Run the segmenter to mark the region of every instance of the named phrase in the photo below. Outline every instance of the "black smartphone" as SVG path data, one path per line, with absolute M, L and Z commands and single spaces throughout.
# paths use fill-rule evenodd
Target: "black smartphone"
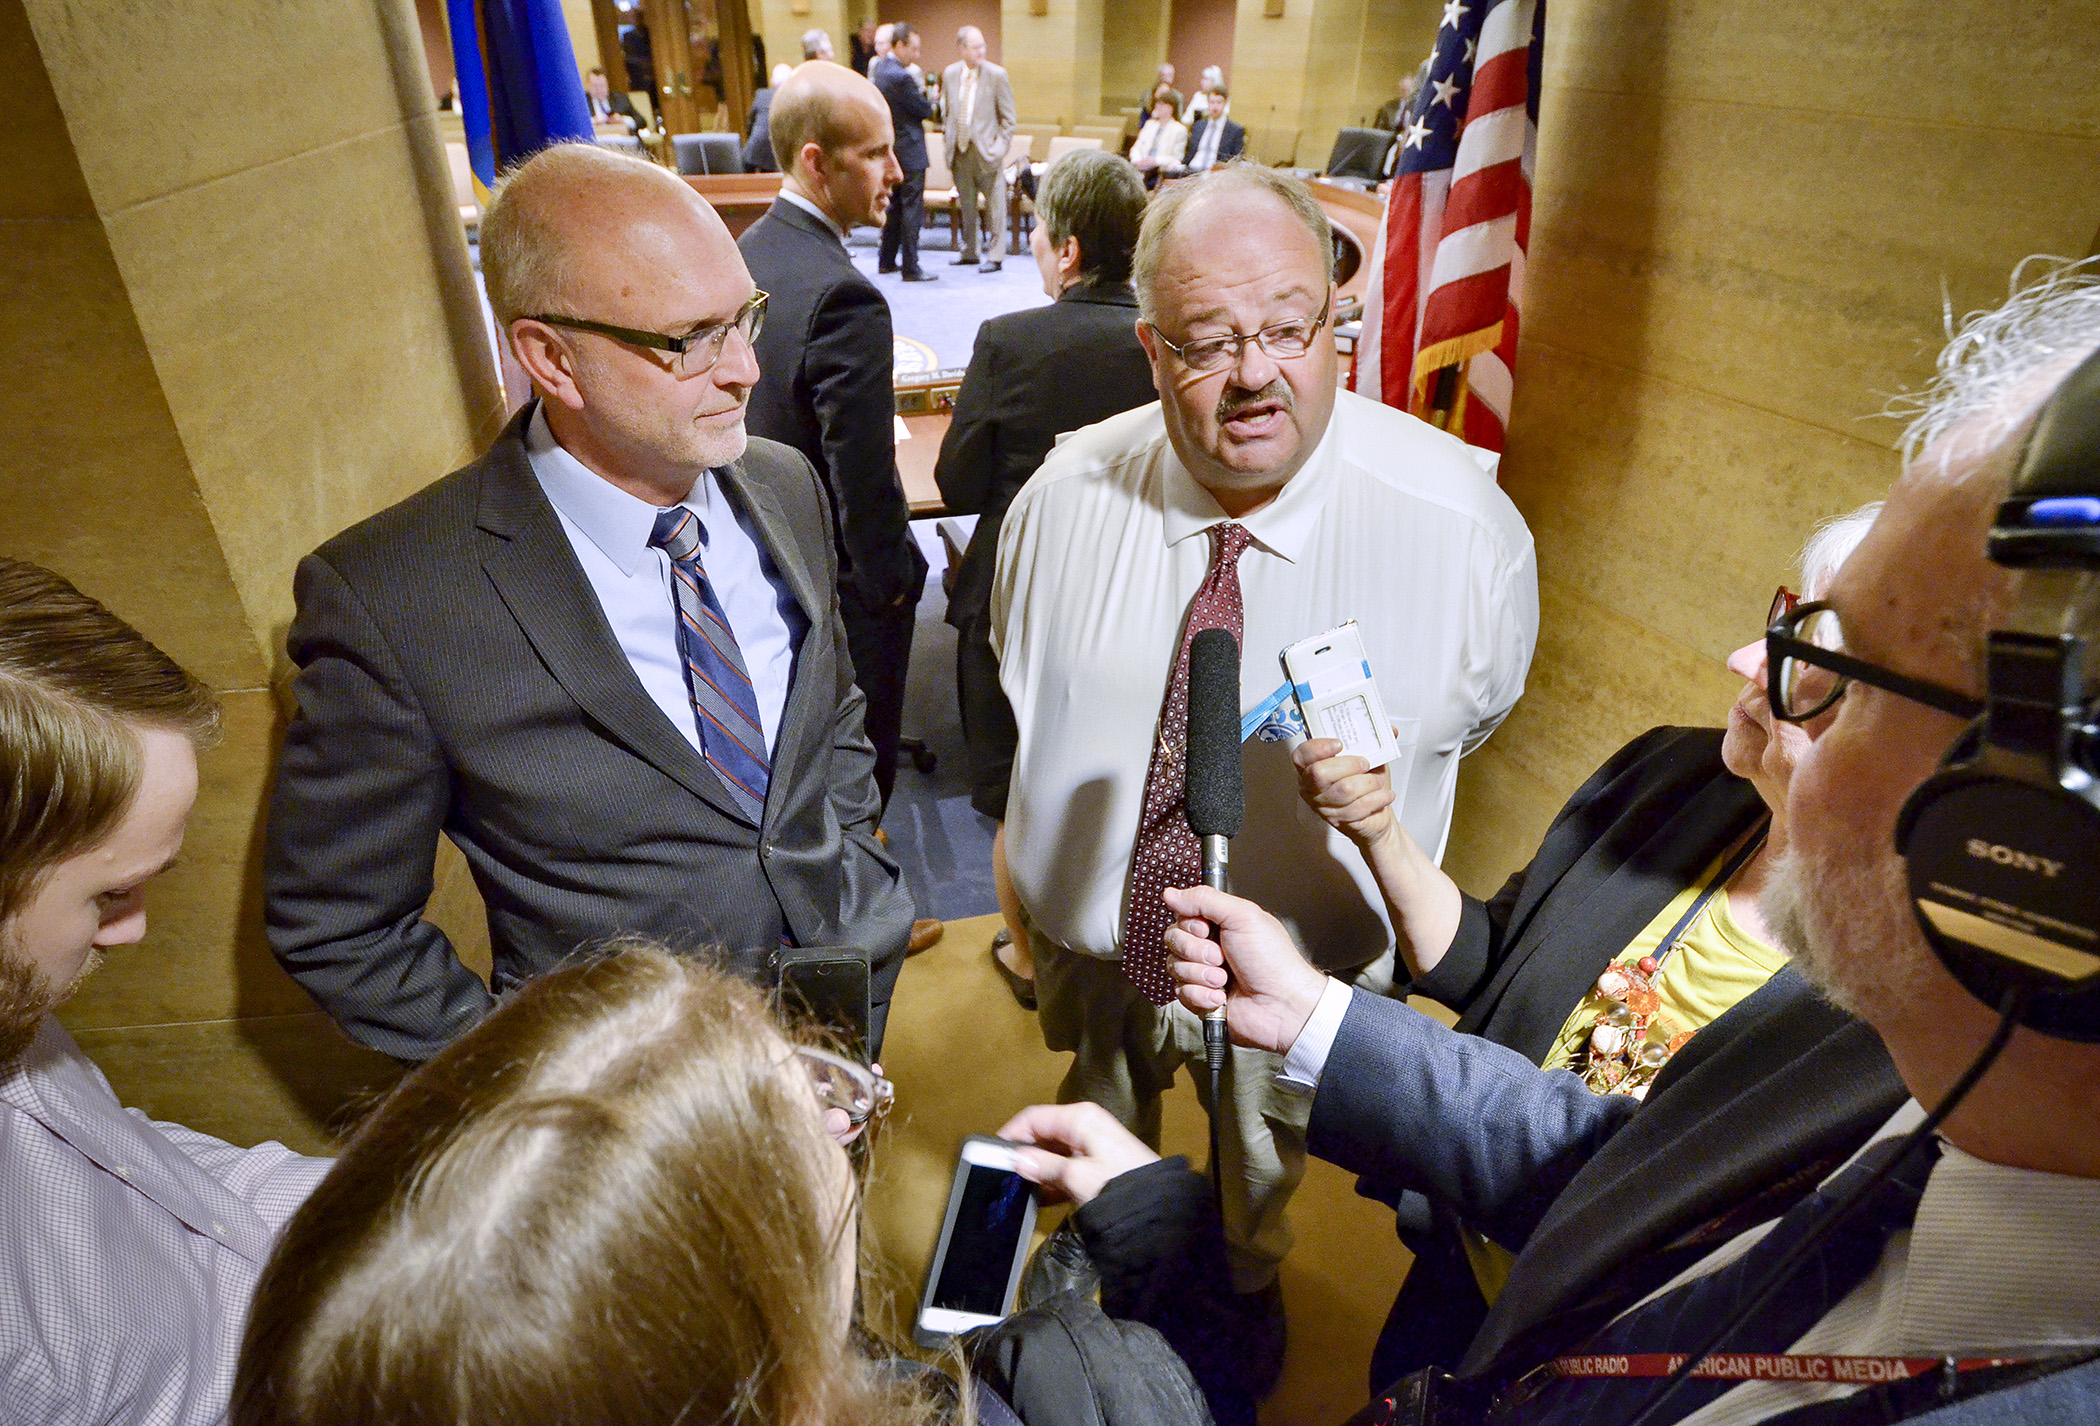
M 864 1064 L 867 1060 L 871 1004 L 869 965 L 864 953 L 848 947 L 784 947 L 779 954 L 780 987 L 783 1013 L 792 1018 L 807 1018 L 825 1026 L 838 1036 L 847 1054 Z
M 1016 1145 L 990 1136 L 970 1136 L 962 1145 L 942 1226 L 915 1325 L 915 1336 L 920 1346 L 937 1349 L 957 1334 L 1004 1319 L 1012 1310 L 1032 1238 L 1038 1206 L 1032 1185 L 1014 1170 Z

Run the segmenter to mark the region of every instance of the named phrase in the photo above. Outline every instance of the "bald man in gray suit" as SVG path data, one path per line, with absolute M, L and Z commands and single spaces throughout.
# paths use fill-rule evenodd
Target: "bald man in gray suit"
M 944 133 L 948 160 L 955 183 L 961 223 L 961 254 L 954 260 L 957 265 L 978 263 L 978 195 L 986 198 L 988 234 L 979 271 L 998 271 L 1005 254 L 1006 214 L 1005 160 L 1017 120 L 1012 88 L 1006 70 L 985 60 L 986 42 L 975 26 L 964 26 L 956 39 L 962 57 L 947 68 L 943 75 Z

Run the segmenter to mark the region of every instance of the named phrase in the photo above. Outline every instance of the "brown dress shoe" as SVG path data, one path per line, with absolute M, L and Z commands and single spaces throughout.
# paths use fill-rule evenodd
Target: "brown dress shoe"
M 922 918 L 914 920 L 907 947 L 907 956 L 916 955 L 926 950 L 941 940 L 945 930 L 944 923 L 936 919 Z

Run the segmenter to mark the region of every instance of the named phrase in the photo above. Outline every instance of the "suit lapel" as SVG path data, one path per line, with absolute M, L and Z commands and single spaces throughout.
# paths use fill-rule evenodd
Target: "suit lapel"
M 777 575 L 784 580 L 807 622 L 802 647 L 797 649 L 792 678 L 773 752 L 771 781 L 795 780 L 811 755 L 810 723 L 816 718 L 828 719 L 835 711 L 826 693 L 810 678 L 810 641 L 831 638 L 832 592 L 819 588 L 806 561 L 802 557 L 792 527 L 771 489 L 749 469 L 750 455 L 715 471 L 720 488 L 752 521 L 766 557 Z
M 1901 1104 L 1907 1095 L 1874 1031 L 1818 999 L 1790 967 L 1686 1046 L 1650 1101 L 1582 1170 L 1529 1237 L 1508 1290 L 1497 1300 L 1467 1356 L 1466 1371 L 1480 1371 L 1521 1336 L 1559 1332 L 1553 1319 L 1598 1292 L 1615 1274 L 1793 1170 L 1835 1150 L 1850 1151 Z M 1738 1017 L 1736 1032 L 1705 1040 L 1732 1017 Z
M 750 822 L 698 751 L 675 729 L 641 685 L 616 640 L 563 529 L 532 472 L 523 436 L 534 408 L 529 404 L 512 422 L 482 462 L 484 468 L 477 525 L 500 540 L 483 562 L 484 571 L 549 672 L 583 711 L 625 747 L 725 815 Z

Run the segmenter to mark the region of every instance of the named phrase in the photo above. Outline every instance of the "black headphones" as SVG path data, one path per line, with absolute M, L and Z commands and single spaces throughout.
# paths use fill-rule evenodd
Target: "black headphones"
M 1939 770 L 1910 796 L 1896 826 L 1897 849 L 1907 858 L 1910 895 L 1923 932 L 1940 960 L 1967 990 L 1995 1008 L 2016 985 L 2032 989 L 2021 1024 L 2059 1038 L 2100 1043 L 2100 721 L 2100 662 L 2093 636 L 2100 633 L 2100 452 L 2100 351 L 2085 359 L 2050 397 L 2036 420 L 1989 538 L 1988 556 L 2001 566 L 2028 571 L 2016 628 L 1992 630 L 1988 640 L 1986 713 L 1956 742 Z

